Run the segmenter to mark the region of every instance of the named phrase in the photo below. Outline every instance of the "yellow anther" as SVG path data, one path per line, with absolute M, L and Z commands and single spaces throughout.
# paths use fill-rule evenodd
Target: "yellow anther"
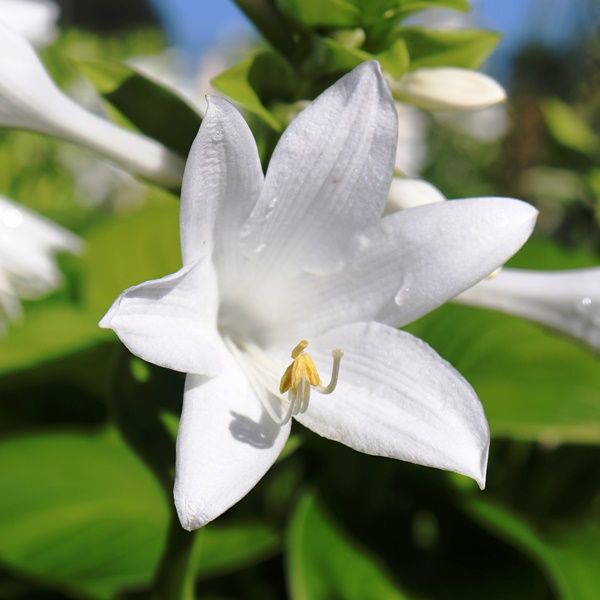
M 305 340 L 301 340 L 292 351 L 291 355 L 293 360 L 284 373 L 280 381 L 280 394 L 290 390 L 292 394 L 297 395 L 303 381 L 307 382 L 312 386 L 319 386 L 321 382 L 317 369 L 311 357 L 304 352 L 309 343 Z
M 292 360 L 293 359 L 295 359 L 299 357 L 309 345 L 309 343 L 307 340 L 303 339 L 295 346 L 291 353 Z
M 286 424 L 290 417 L 307 410 L 310 398 L 311 387 L 323 394 L 329 394 L 333 392 L 336 386 L 343 352 L 338 349 L 332 351 L 333 362 L 331 380 L 327 386 L 322 385 L 317 369 L 311 357 L 304 352 L 309 343 L 302 339 L 292 351 L 292 362 L 286 369 L 280 381 L 280 393 L 288 392 L 289 406 L 287 413 L 281 422 Z

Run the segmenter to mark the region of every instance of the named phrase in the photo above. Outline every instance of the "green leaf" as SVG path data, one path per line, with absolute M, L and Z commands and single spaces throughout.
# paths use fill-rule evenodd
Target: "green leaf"
M 587 124 L 573 109 L 563 102 L 555 98 L 545 101 L 541 106 L 544 119 L 550 133 L 558 143 L 570 149 L 592 157 L 596 156 L 600 148 L 600 139 Z
M 597 572 L 598 558 L 600 554 L 600 523 L 596 520 L 570 524 L 570 527 L 559 526 L 539 532 L 528 522 L 507 509 L 488 501 L 478 500 L 471 500 L 468 505 L 468 510 L 481 523 L 497 535 L 520 549 L 540 566 L 551 582 L 557 596 L 563 600 L 587 600 L 597 597 L 599 590 Z
M 295 84 L 293 70 L 282 56 L 272 51 L 265 51 L 249 57 L 222 73 L 212 80 L 212 85 L 253 114 L 257 116 L 273 129 L 278 132 L 282 130 L 282 124 L 270 111 L 267 106 L 270 101 L 292 99 Z
M 551 442 L 600 442 L 600 414 L 598 403 L 600 384 L 600 371 L 598 357 L 572 341 L 546 331 L 537 325 L 518 318 L 483 310 L 454 305 L 446 305 L 414 323 L 408 329 L 431 345 L 465 377 L 477 392 L 484 406 L 493 435 L 529 441 L 540 440 Z
M 279 51 L 284 55 L 289 57 L 295 54 L 296 48 L 296 40 L 297 36 L 293 24 L 288 21 L 276 6 L 275 0 L 234 0 L 237 6 L 241 9 L 269 43 L 274 48 Z
M 94 314 L 66 304 L 61 305 L 45 304 L 30 310 L 22 322 L 11 325 L 7 336 L 0 338 L 0 375 L 28 370 L 48 362 L 81 352 L 111 338 L 106 331 L 101 330 L 97 324 L 98 320 Z
M 300 500 L 295 510 L 289 527 L 287 539 L 287 552 L 289 584 L 293 600 L 327 600 L 334 598 L 341 600 L 401 600 L 406 597 L 399 589 L 376 558 L 350 540 L 320 507 L 314 495 L 306 493 Z
M 410 63 L 410 56 L 406 44 L 403 39 L 396 39 L 388 49 L 377 54 L 376 57 L 379 61 L 384 72 L 395 78 L 399 78 L 409 69 Z
M 168 513 L 163 494 L 150 475 L 127 450 L 111 430 L 91 436 L 74 433 L 50 433 L 14 438 L 0 443 L 0 468 L 3 492 L 0 496 L 0 557 L 4 563 L 18 570 L 99 598 L 109 598 L 122 586 L 139 584 L 148 581 L 159 556 L 165 533 Z
M 96 598 L 111 598 L 122 587 L 148 585 L 152 579 L 165 539 L 169 514 L 164 494 L 150 474 L 122 443 L 112 429 L 93 435 L 69 432 L 49 433 L 18 437 L 0 442 L 0 471 L 2 475 L 2 493 L 0 497 L 0 559 L 7 566 L 44 583 L 61 587 Z M 275 529 L 261 523 L 230 522 L 226 525 L 210 525 L 199 532 L 195 568 L 202 578 L 231 572 L 268 557 L 279 550 L 280 538 Z
M 159 141 L 172 150 L 184 157 L 187 155 L 201 123 L 201 116 L 179 95 L 131 67 L 121 63 L 97 60 L 89 60 L 77 59 L 76 64 L 82 73 L 87 77 L 106 100 L 144 134 Z
M 467 12 L 471 9 L 468 0 L 398 0 L 398 6 L 399 16 L 403 19 L 416 12 L 436 8 L 441 8 L 454 10 L 463 12 Z
M 346 73 L 365 61 L 373 60 L 374 56 L 360 49 L 345 46 L 328 37 L 322 37 L 320 41 L 323 52 L 319 54 L 319 64 L 313 66 L 313 69 L 320 74 L 325 74 Z
M 231 525 L 212 525 L 205 528 L 198 534 L 197 547 L 194 552 L 194 560 L 199 577 L 205 579 L 239 569 L 269 558 L 279 552 L 281 547 L 281 536 L 276 530 L 261 523 L 246 523 L 242 522 Z
M 500 35 L 494 32 L 481 30 L 462 30 L 440 31 L 429 30 L 419 27 L 407 27 L 401 29 L 399 36 L 406 44 L 410 57 L 411 62 L 410 66 L 411 70 L 424 67 L 451 66 L 472 69 L 477 69 L 494 49 L 500 39 Z
M 121 292 L 132 285 L 163 276 L 176 271 L 181 267 L 179 244 L 178 204 L 171 197 L 159 202 L 152 202 L 137 211 L 130 214 L 116 216 L 92 229 L 87 236 L 86 251 L 82 257 L 82 267 L 85 277 L 83 284 L 83 299 L 86 306 L 94 312 L 96 319 L 100 319 Z
M 351 0 L 277 0 L 277 5 L 284 13 L 308 27 L 353 27 L 359 24 L 360 11 Z

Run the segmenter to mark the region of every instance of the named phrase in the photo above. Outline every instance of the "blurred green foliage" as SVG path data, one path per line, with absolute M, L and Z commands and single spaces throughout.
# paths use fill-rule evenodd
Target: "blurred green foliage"
M 410 326 L 467 377 L 482 398 L 494 436 L 486 493 L 459 476 L 362 455 L 305 431 L 291 438 L 283 457 L 254 491 L 196 538 L 190 566 L 201 598 L 298 598 L 550 599 L 594 600 L 600 593 L 594 569 L 599 554 L 600 374 L 597 357 L 586 349 L 519 319 L 465 307 L 445 306 Z M 27 304 L 25 321 L 13 325 L 0 344 L 0 429 L 5 435 L 0 444 L 0 598 L 142 598 L 148 595 L 169 527 L 175 427 L 181 404 L 182 377 L 132 359 L 97 322 L 124 288 L 178 269 L 178 203 L 171 193 L 146 186 L 136 206 L 88 203 L 64 163 L 64 144 L 21 132 L 0 132 L 0 191 L 80 233 L 87 243 L 82 257 L 63 259 L 66 284 L 46 300 Z M 430 65 L 479 66 L 499 40 L 495 33 L 480 31 L 440 32 L 403 24 L 404 18 L 432 5 L 468 10 L 464 0 L 326 0 L 237 0 L 268 43 L 216 78 L 214 85 L 248 111 L 265 163 L 288 118 L 332 81 L 363 60 L 378 58 L 390 76 L 398 77 L 407 70 Z M 78 81 L 80 71 L 90 78 L 118 121 L 147 133 L 184 154 L 200 120 L 185 102 L 120 62 L 132 56 L 160 51 L 164 40 L 153 30 L 143 30 L 111 39 L 67 30 L 42 56 L 56 80 L 66 89 Z M 585 205 L 597 207 L 600 179 L 597 163 L 599 143 L 589 110 L 550 97 L 535 107 L 543 125 L 539 143 L 548 162 L 519 164 L 517 174 L 545 165 L 566 184 L 561 216 L 513 260 L 513 265 L 531 268 L 566 268 L 597 264 L 597 243 L 562 244 L 561 227 L 575 227 L 568 213 L 573 189 L 585 189 Z M 544 217 L 547 205 L 538 194 L 541 171 L 511 180 L 518 131 L 503 144 L 477 142 L 438 124 L 432 126 L 427 176 L 449 196 L 515 194 L 525 180 Z M 134 107 L 148 103 L 148 113 L 138 113 Z M 577 156 L 564 166 L 563 152 Z

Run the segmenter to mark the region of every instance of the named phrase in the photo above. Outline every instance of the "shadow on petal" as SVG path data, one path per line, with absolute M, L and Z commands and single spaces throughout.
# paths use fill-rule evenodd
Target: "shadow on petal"
M 273 420 L 269 414 L 263 408 L 259 422 L 255 421 L 244 415 L 233 411 L 230 413 L 233 418 L 229 426 L 229 429 L 232 435 L 236 440 L 260 449 L 271 448 L 275 442 L 280 431 L 281 426 Z

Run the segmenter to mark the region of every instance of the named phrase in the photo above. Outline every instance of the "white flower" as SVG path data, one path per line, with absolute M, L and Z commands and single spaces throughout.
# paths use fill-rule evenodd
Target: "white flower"
M 119 127 L 87 111 L 61 92 L 51 80 L 30 44 L 21 36 L 0 22 L 0 127 L 22 128 L 57 137 L 91 148 L 130 171 L 147 179 L 162 184 L 176 187 L 180 184 L 183 168 L 183 161 L 156 141 Z
M 395 167 L 400 173 L 412 177 L 417 176 L 421 171 L 425 163 L 427 150 L 426 139 L 426 119 L 423 113 L 410 105 L 397 102 L 395 106 L 398 116 L 398 136 L 395 163 Z
M 405 177 L 398 177 L 394 176 L 392 180 L 385 208 L 385 214 L 390 214 L 399 210 L 421 206 L 446 200 L 445 196 L 434 186 L 425 180 Z
M 0 195 L 0 312 L 8 318 L 15 318 L 21 315 L 19 297 L 30 299 L 43 295 L 55 288 L 61 282 L 61 275 L 53 260 L 53 255 L 59 251 L 77 252 L 82 248 L 80 239 L 63 228 L 16 203 Z M 0 322 L 4 319 L 0 313 Z
M 583 341 L 596 350 L 600 350 L 600 268 L 593 268 L 559 271 L 535 271 L 511 269 L 504 268 L 494 277 L 483 281 L 455 298 L 462 303 L 494 309 L 510 314 L 521 316 L 548 326 Z
M 395 328 L 410 322 L 482 279 L 515 252 L 530 235 L 537 211 L 521 201 L 494 198 L 434 203 L 381 218 L 393 170 L 397 128 L 393 100 L 376 63 L 365 63 L 337 82 L 303 111 L 284 132 L 263 178 L 255 143 L 245 122 L 229 102 L 213 97 L 187 162 L 181 202 L 182 269 L 177 273 L 127 289 L 112 306 L 100 325 L 114 329 L 132 353 L 157 364 L 188 373 L 177 444 L 175 502 L 182 525 L 189 530 L 203 526 L 241 499 L 273 464 L 289 436 L 291 415 L 315 432 L 360 451 L 464 473 L 484 485 L 489 433 L 483 410 L 472 388 L 454 369 L 423 342 Z M 316 374 L 331 371 L 331 383 L 325 386 Z M 310 340 L 311 360 L 303 340 Z
M 0 20 L 31 42 L 35 47 L 42 47 L 52 42 L 56 36 L 56 24 L 59 14 L 59 7 L 53 2 L 46 0 L 0 0 Z
M 453 67 L 437 67 L 433 68 L 423 68 L 407 73 L 397 80 L 389 80 L 395 97 L 400 100 L 430 111 L 441 110 L 479 110 L 502 102 L 507 98 L 504 89 L 491 77 L 475 71 Z

